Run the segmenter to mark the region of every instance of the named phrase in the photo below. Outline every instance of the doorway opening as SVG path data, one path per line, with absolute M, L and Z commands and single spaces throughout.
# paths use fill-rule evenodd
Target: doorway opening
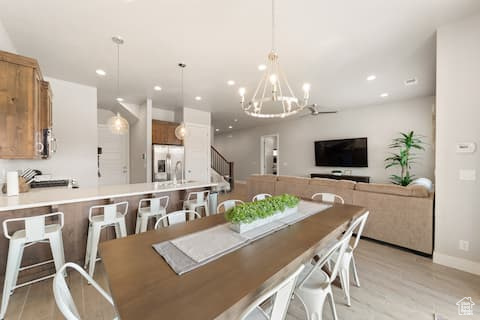
M 261 167 L 261 174 L 266 174 L 279 175 L 279 166 L 280 168 L 279 161 L 279 134 L 273 134 L 271 135 L 266 135 L 261 137 L 261 161 L 260 159 Z

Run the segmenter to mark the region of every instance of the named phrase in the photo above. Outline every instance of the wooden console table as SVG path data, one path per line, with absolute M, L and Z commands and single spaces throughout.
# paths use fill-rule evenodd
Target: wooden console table
M 352 180 L 352 181 L 368 183 L 370 182 L 370 177 L 368 176 L 362 176 L 342 175 L 326 174 L 316 173 L 312 173 L 310 174 L 311 178 L 324 178 L 340 180 Z

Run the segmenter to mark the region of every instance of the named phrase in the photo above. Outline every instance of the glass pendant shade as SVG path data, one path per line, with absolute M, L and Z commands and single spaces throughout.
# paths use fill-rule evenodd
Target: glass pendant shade
M 107 124 L 109 128 L 113 134 L 122 135 L 127 133 L 129 128 L 129 126 L 128 121 L 124 118 L 118 113 L 116 115 L 111 117 L 108 121 Z
M 186 130 L 185 125 L 183 122 L 178 126 L 176 127 L 175 132 L 175 136 L 180 140 L 184 140 L 186 134 Z

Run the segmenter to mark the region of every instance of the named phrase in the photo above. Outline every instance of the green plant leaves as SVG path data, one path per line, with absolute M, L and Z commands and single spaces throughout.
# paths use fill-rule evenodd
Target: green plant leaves
M 259 201 L 242 204 L 228 210 L 225 214 L 226 220 L 235 223 L 250 223 L 258 219 L 262 219 L 270 216 L 279 211 L 283 211 L 288 208 L 292 208 L 299 204 L 300 199 L 294 196 L 285 193 L 284 195 L 276 196 L 264 199 Z

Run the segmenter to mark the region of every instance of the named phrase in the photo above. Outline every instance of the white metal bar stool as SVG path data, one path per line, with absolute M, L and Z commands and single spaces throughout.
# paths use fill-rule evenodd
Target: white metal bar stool
M 168 206 L 169 200 L 169 196 L 164 196 L 160 197 L 141 199 L 139 202 L 137 214 L 136 224 L 136 228 L 135 232 L 136 234 L 144 232 L 147 230 L 148 221 L 151 217 L 155 218 L 155 222 L 162 216 L 166 214 L 166 209 Z M 150 205 L 142 207 L 143 203 L 147 203 Z
M 272 195 L 271 194 L 263 193 L 262 194 L 258 194 L 256 195 L 252 198 L 252 202 L 263 200 L 267 198 L 272 197 Z
M 200 214 L 201 213 L 196 210 L 199 208 L 204 207 L 206 217 L 210 215 L 209 208 L 209 201 L 210 191 L 206 190 L 207 191 L 192 192 L 188 193 L 187 199 L 185 200 L 183 204 L 183 208 L 184 210 L 188 210 L 195 211 Z M 194 219 L 192 215 L 190 215 L 190 219 Z
M 98 283 L 94 281 L 92 277 L 87 274 L 81 267 L 76 264 L 72 263 L 66 263 L 55 276 L 53 282 L 53 291 L 56 303 L 59 309 L 67 320 L 80 320 L 80 315 L 76 306 L 69 288 L 65 280 L 64 274 L 66 273 L 66 269 L 70 268 L 74 269 L 94 287 L 108 302 L 110 304 L 114 307 L 114 303 L 113 300 L 104 289 L 100 287 Z M 119 318 L 115 317 L 114 320 Z
M 216 213 L 218 214 L 219 213 L 228 211 L 230 209 L 235 207 L 236 206 L 245 203 L 241 200 L 237 200 L 231 199 L 233 200 L 227 200 L 220 203 L 217 207 Z M 223 207 L 223 211 L 219 211 L 222 209 Z
M 316 193 L 312 195 L 311 199 L 314 200 L 319 200 L 324 202 L 333 203 L 338 202 L 342 204 L 344 204 L 344 199 L 340 196 L 336 194 L 330 193 Z
M 5 317 L 6 312 L 10 296 L 14 291 L 17 288 L 44 280 L 56 276 L 53 274 L 17 285 L 17 281 L 19 272 L 25 270 L 47 264 L 53 262 L 57 273 L 65 262 L 62 235 L 62 229 L 64 225 L 64 215 L 61 211 L 49 214 L 24 218 L 17 218 L 4 220 L 3 225 L 4 236 L 9 240 L 9 246 L 1 308 L 0 315 L 0 320 Z M 49 243 L 51 248 L 53 259 L 27 266 L 20 267 L 24 250 L 23 249 L 37 243 Z M 11 236 L 8 229 L 8 224 L 15 222 L 24 222 L 25 229 L 16 230 Z M 56 217 L 57 215 L 58 223 L 46 224 L 46 218 Z
M 99 205 L 90 207 L 89 212 L 89 226 L 84 267 L 89 269 L 89 275 L 93 277 L 95 266 L 101 230 L 107 227 L 114 226 L 116 238 L 126 237 L 127 235 L 125 217 L 128 211 L 128 201 L 121 202 L 107 205 Z M 93 214 L 98 210 L 102 211 L 103 214 Z M 117 209 L 122 206 L 124 206 L 123 212 Z

